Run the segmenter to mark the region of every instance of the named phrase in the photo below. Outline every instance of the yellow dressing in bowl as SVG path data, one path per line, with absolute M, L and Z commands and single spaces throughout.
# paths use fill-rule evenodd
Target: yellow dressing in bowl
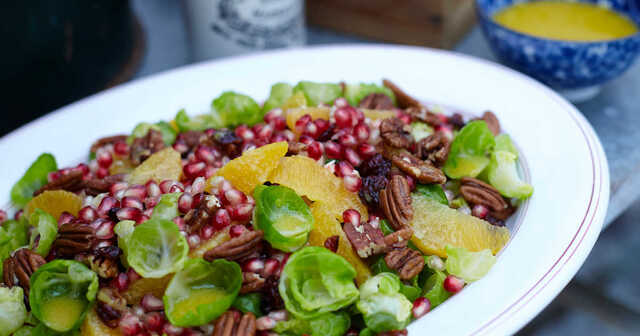
M 637 32 L 638 28 L 634 22 L 625 16 L 607 8 L 588 3 L 552 1 L 538 1 L 516 4 L 506 8 L 495 14 L 493 18 L 496 22 L 513 30 L 530 35 L 551 39 L 573 41 L 596 41 L 616 39 L 630 36 Z

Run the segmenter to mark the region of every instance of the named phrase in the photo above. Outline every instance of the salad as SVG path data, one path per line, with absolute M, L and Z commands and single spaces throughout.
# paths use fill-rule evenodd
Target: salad
M 382 85 L 302 82 L 296 84 L 278 83 L 272 86 L 268 99 L 261 105 L 248 96 L 229 90 L 213 100 L 210 112 L 196 116 L 180 110 L 174 120 L 138 124 L 130 133 L 99 139 L 90 146 L 88 162 L 60 169 L 53 155 L 41 153 L 11 190 L 12 214 L 0 210 L 0 335 L 338 335 L 407 335 L 407 326 L 488 273 L 511 234 L 504 224 L 534 189 L 518 175 L 518 151 L 491 111 L 475 119 L 422 104 L 386 79 Z

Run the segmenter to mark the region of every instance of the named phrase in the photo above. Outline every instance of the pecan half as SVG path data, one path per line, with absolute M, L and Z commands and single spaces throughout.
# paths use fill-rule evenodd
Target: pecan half
M 385 144 L 397 148 L 408 148 L 412 145 L 414 141 L 413 137 L 410 132 L 411 128 L 401 120 L 397 118 L 389 118 L 382 121 L 379 127 L 380 131 L 380 135 L 383 140 Z
M 215 212 L 220 208 L 221 204 L 216 196 L 206 194 L 202 199 L 198 205 L 187 213 L 184 218 L 188 233 L 197 233 L 200 229 L 208 224 L 215 215 Z
M 386 248 L 382 231 L 378 228 L 373 226 L 369 223 L 361 223 L 356 226 L 350 222 L 348 222 L 343 224 L 343 230 L 358 255 L 363 259 L 384 252 Z
M 127 310 L 127 302 L 120 294 L 117 290 L 108 287 L 104 287 L 99 290 L 97 295 L 96 313 L 102 322 L 110 328 L 117 328 L 120 319 Z
M 89 252 L 95 239 L 95 230 L 87 224 L 75 223 L 67 223 L 60 226 L 58 230 L 58 235 L 51 247 L 56 251 L 56 255 L 60 257 L 73 257 L 78 254 Z
M 265 285 L 266 280 L 258 274 L 251 272 L 243 272 L 243 280 L 240 292 L 242 294 L 259 291 L 263 289 Z
M 58 178 L 48 183 L 35 191 L 33 195 L 36 196 L 46 191 L 57 190 L 64 190 L 72 192 L 78 191 L 84 188 L 83 175 L 82 171 L 78 170 L 71 170 L 67 173 L 62 175 Z
M 341 238 L 337 235 L 335 235 L 327 238 L 324 243 L 324 247 L 335 253 L 336 252 L 337 252 L 339 245 L 339 238 Z
M 408 280 L 419 274 L 423 269 L 425 262 L 423 257 L 419 252 L 407 247 L 400 249 L 394 249 L 386 255 L 384 259 L 388 267 L 398 272 L 400 279 L 404 280 Z
M 389 80 L 385 79 L 383 81 L 383 85 L 391 90 L 394 94 L 396 98 L 398 106 L 401 108 L 405 108 L 415 106 L 422 106 L 417 100 L 406 93 L 395 84 Z
M 104 246 L 96 249 L 86 257 L 86 261 L 91 269 L 100 277 L 104 279 L 109 279 L 115 277 L 119 273 L 118 262 L 118 258 L 122 251 L 116 246 Z
M 92 144 L 90 150 L 91 154 L 96 152 L 98 148 L 111 144 L 114 144 L 118 142 L 126 142 L 126 141 L 128 137 L 127 135 L 117 135 L 113 136 L 105 137 L 99 139 Z
M 410 189 L 405 177 L 398 175 L 394 175 L 391 179 L 386 188 L 380 191 L 380 206 L 387 219 L 395 230 L 399 230 L 403 228 L 408 227 L 410 222 L 413 218 L 413 213 L 412 202 L 410 193 Z
M 134 139 L 132 144 L 130 148 L 130 159 L 134 165 L 138 165 L 144 161 L 154 153 L 159 151 L 165 147 L 165 145 L 162 137 L 162 133 L 154 129 L 150 129 L 146 135 L 142 137 Z
M 8 258 L 3 263 L 3 280 L 5 285 L 9 287 L 18 286 L 22 287 L 24 292 L 25 297 L 28 297 L 30 286 L 30 277 L 38 268 L 46 263 L 43 257 L 26 248 L 22 248 L 17 250 Z
M 390 110 L 394 108 L 393 102 L 390 97 L 385 94 L 381 93 L 371 93 L 362 99 L 359 104 L 359 108 L 382 110 Z
M 221 244 L 205 253 L 204 257 L 208 262 L 219 258 L 223 258 L 229 261 L 243 261 L 257 254 L 262 249 L 262 241 L 264 234 L 260 229 L 256 231 L 246 231 L 238 237 L 233 238 L 226 242 Z
M 487 207 L 492 213 L 499 213 L 509 207 L 509 205 L 494 187 L 484 182 L 474 178 L 465 177 L 461 179 L 460 192 L 465 200 L 472 205 L 481 205 Z
M 383 153 L 395 165 L 401 170 L 422 183 L 427 184 L 437 183 L 438 184 L 444 184 L 446 181 L 446 177 L 442 171 L 427 161 L 422 161 L 404 149 L 396 149 L 385 147 Z
M 406 113 L 410 115 L 413 119 L 418 120 L 427 124 L 433 127 L 441 126 L 442 122 L 439 116 L 431 111 L 425 107 L 410 107 L 405 110 Z
M 84 190 L 87 195 L 95 196 L 102 193 L 109 192 L 112 185 L 118 182 L 124 181 L 125 177 L 125 174 L 117 174 L 108 176 L 102 179 L 97 178 L 93 178 L 88 180 L 83 181 L 84 185 Z
M 501 131 L 501 128 L 500 123 L 497 117 L 494 113 L 490 111 L 485 111 L 481 119 L 485 121 L 489 129 L 494 135 L 498 135 Z
M 388 249 L 393 249 L 402 248 L 406 247 L 409 241 L 413 235 L 413 229 L 410 227 L 404 227 L 404 228 L 389 234 L 384 237 L 385 244 Z
M 451 142 L 445 134 L 441 132 L 435 132 L 435 133 L 419 141 L 416 150 L 416 156 L 421 159 L 429 161 L 436 166 L 442 166 L 448 158 Z
M 255 336 L 257 331 L 256 326 L 256 318 L 252 313 L 248 312 L 241 316 L 239 312 L 230 310 L 221 315 L 216 321 L 213 336 Z

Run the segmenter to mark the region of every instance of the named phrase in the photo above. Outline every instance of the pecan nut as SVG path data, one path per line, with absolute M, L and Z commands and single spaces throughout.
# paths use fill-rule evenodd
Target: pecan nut
M 3 264 L 3 280 L 5 285 L 9 287 L 18 286 L 22 287 L 24 292 L 25 297 L 28 297 L 30 286 L 30 277 L 38 268 L 46 263 L 43 257 L 26 248 L 22 248 L 13 252 L 12 256 L 6 259 Z
M 215 213 L 221 206 L 221 204 L 217 197 L 213 195 L 206 194 L 201 200 L 199 204 L 195 208 L 190 210 L 185 216 L 184 218 L 188 233 L 194 233 L 198 232 L 201 228 L 207 225 L 215 215 Z
M 484 182 L 474 178 L 466 177 L 461 179 L 460 192 L 465 200 L 472 205 L 481 205 L 486 207 L 493 213 L 500 213 L 509 207 L 509 205 L 506 201 L 494 187 Z
M 413 229 L 410 227 L 406 227 L 399 230 L 389 234 L 384 237 L 385 244 L 388 249 L 395 249 L 402 248 L 406 247 L 409 241 L 413 235 Z
M 74 169 L 54 180 L 48 183 L 35 191 L 33 195 L 36 196 L 46 191 L 57 190 L 64 190 L 72 192 L 78 191 L 84 188 L 83 179 L 83 175 L 82 171 Z
M 390 110 L 394 108 L 393 102 L 390 97 L 385 94 L 381 93 L 371 93 L 363 98 L 360 102 L 359 105 L 360 108 L 368 109 L 383 110 Z
M 400 108 L 417 107 L 422 105 L 417 100 L 406 93 L 395 84 L 389 80 L 385 79 L 383 81 L 383 85 L 391 90 L 396 98 L 397 103 Z
M 150 129 L 146 135 L 142 137 L 134 139 L 132 144 L 130 148 L 130 160 L 134 165 L 138 165 L 144 161 L 154 153 L 159 151 L 165 147 L 165 145 L 162 137 L 162 133 L 154 129 Z
M 103 287 L 98 292 L 97 296 L 96 313 L 102 322 L 110 328 L 116 328 L 121 318 L 127 310 L 127 302 L 120 294 L 117 290 L 107 287 Z
M 109 192 L 112 185 L 116 183 L 124 181 L 125 174 L 115 174 L 113 175 L 107 176 L 103 179 L 95 178 L 84 180 L 83 183 L 84 190 L 87 195 L 95 196 L 102 193 Z
M 258 274 L 251 272 L 243 272 L 243 280 L 241 288 L 239 293 L 243 294 L 260 291 L 265 287 L 266 280 Z
M 119 273 L 118 262 L 118 258 L 122 252 L 121 249 L 116 246 L 104 246 L 96 249 L 86 257 L 86 261 L 91 269 L 100 277 L 104 279 L 109 279 L 115 277 Z
M 346 222 L 343 226 L 343 230 L 358 255 L 364 259 L 384 252 L 386 248 L 384 241 L 384 236 L 382 232 L 379 228 L 373 226 L 369 223 L 359 223 L 357 226 L 350 222 Z
M 394 175 L 391 179 L 386 188 L 380 191 L 380 206 L 387 219 L 396 231 L 409 226 L 409 224 L 413 218 L 413 212 L 412 201 L 410 193 L 410 189 L 408 184 L 406 178 L 400 175 Z
M 335 235 L 327 238 L 324 243 L 324 247 L 333 252 L 336 253 L 338 249 L 339 245 L 339 238 L 341 238 L 337 235 Z
M 92 144 L 90 148 L 90 152 L 92 153 L 96 153 L 97 149 L 104 146 L 111 144 L 114 144 L 120 142 L 126 142 L 126 141 L 128 137 L 127 135 L 116 135 L 114 136 L 104 137 L 99 139 Z
M 76 255 L 89 252 L 95 239 L 95 230 L 87 224 L 75 223 L 67 223 L 60 226 L 57 237 L 53 242 L 52 247 L 55 251 L 57 256 L 63 257 L 73 257 Z
M 386 255 L 384 259 L 388 267 L 398 272 L 400 279 L 405 280 L 411 279 L 420 273 L 424 267 L 425 262 L 423 256 L 417 251 L 416 251 L 407 247 L 400 249 L 394 249 Z
M 392 147 L 399 148 L 408 148 L 414 143 L 414 139 L 410 132 L 410 126 L 406 124 L 398 118 L 389 118 L 383 120 L 379 126 L 380 132 L 380 137 L 383 139 L 384 143 Z
M 246 231 L 238 237 L 233 238 L 226 242 L 221 244 L 205 253 L 204 257 L 208 262 L 219 258 L 223 258 L 229 261 L 243 261 L 256 255 L 262 249 L 262 241 L 264 234 L 260 229 L 255 231 Z
M 256 324 L 256 318 L 252 313 L 248 312 L 241 316 L 239 312 L 235 311 L 227 311 L 216 320 L 213 336 L 255 336 L 257 331 Z
M 438 184 L 444 184 L 446 181 L 446 177 L 442 171 L 427 161 L 422 161 L 404 149 L 396 149 L 385 147 L 383 152 L 386 157 L 391 160 L 393 164 L 397 166 L 401 170 L 422 183 L 427 184 L 437 183 Z
M 494 113 L 490 111 L 485 111 L 481 119 L 485 121 L 490 131 L 495 135 L 496 135 L 500 134 L 501 130 L 500 122 L 499 121 L 497 117 Z
M 441 132 L 437 132 L 419 141 L 417 145 L 416 154 L 417 157 L 423 160 L 429 161 L 436 166 L 442 166 L 446 161 L 449 154 L 451 142 L 445 134 Z
M 405 113 L 409 114 L 412 118 L 412 119 L 420 121 L 425 123 L 433 127 L 441 126 L 442 121 L 439 115 L 435 114 L 425 107 L 410 107 L 405 110 Z

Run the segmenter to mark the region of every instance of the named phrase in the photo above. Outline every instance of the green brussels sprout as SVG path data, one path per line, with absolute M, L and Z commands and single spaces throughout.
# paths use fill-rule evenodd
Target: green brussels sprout
M 207 129 L 213 128 L 217 128 L 221 127 L 219 121 L 214 119 L 214 116 L 211 114 L 204 114 L 192 117 L 193 118 L 189 117 L 184 109 L 181 109 L 177 114 L 174 119 L 178 128 L 180 132 L 193 131 L 203 131 Z
M 36 228 L 38 234 L 32 233 L 30 238 L 29 247 L 34 250 L 34 252 L 44 257 L 48 255 L 52 244 L 56 237 L 58 231 L 57 220 L 51 215 L 40 209 L 36 209 L 29 219 L 30 224 Z
M 475 177 L 479 174 L 486 168 L 490 161 L 488 156 L 495 147 L 495 138 L 483 120 L 477 120 L 469 123 L 461 130 L 451 144 L 450 152 L 447 160 L 443 168 L 445 173 L 451 178 L 455 179 L 467 176 L 470 177 Z
M 23 325 L 20 329 L 16 330 L 13 334 L 13 336 L 31 336 L 36 335 L 35 332 L 35 327 L 28 325 Z M 2 334 L 0 334 L 0 335 L 4 335 Z
M 360 331 L 359 336 L 376 336 L 377 333 L 368 328 L 365 328 Z
M 188 260 L 183 269 L 176 273 L 170 282 L 163 298 L 166 314 L 170 322 L 174 325 L 182 327 L 197 326 L 207 324 L 229 309 L 236 298 L 242 285 L 242 272 L 237 263 L 227 261 L 223 259 L 217 259 L 210 263 L 201 258 Z
M 154 124 L 143 122 L 135 126 L 131 134 L 127 139 L 127 143 L 131 144 L 135 138 L 145 137 L 149 131 L 149 130 L 153 129 L 160 132 L 162 135 L 163 141 L 165 145 L 169 146 L 174 143 L 177 136 L 177 133 L 169 123 L 161 121 Z
M 495 147 L 495 151 L 506 151 L 511 153 L 517 156 L 519 154 L 517 149 L 513 143 L 509 135 L 503 133 L 495 137 L 496 144 Z
M 293 88 L 290 84 L 286 83 L 277 83 L 271 86 L 270 95 L 263 105 L 262 112 L 266 113 L 270 111 L 275 108 L 282 106 L 286 101 L 293 93 Z
M 266 186 L 262 185 L 255 188 L 254 193 L 255 204 L 254 217 L 254 227 L 264 231 L 264 238 L 275 248 L 289 252 L 297 250 L 307 242 L 309 234 L 313 227 L 314 220 L 308 206 L 301 197 L 296 194 L 292 189 L 284 186 Z
M 291 255 L 283 270 L 279 284 L 279 291 L 289 312 L 299 319 L 309 319 L 319 316 L 324 313 L 338 310 L 351 304 L 357 300 L 359 293 L 353 281 L 357 273 L 352 265 L 342 257 L 322 247 L 305 247 Z
M 416 188 L 415 192 L 444 205 L 449 205 L 447 197 L 441 185 L 437 184 L 431 184 L 427 185 L 419 184 Z
M 342 95 L 342 89 L 339 84 L 329 83 L 320 83 L 308 81 L 300 81 L 293 89 L 293 93 L 302 92 L 310 106 L 316 106 L 322 104 L 331 104 L 336 99 Z
M 153 218 L 135 227 L 133 231 L 128 238 L 124 238 L 124 244 L 127 255 L 127 262 L 137 273 L 146 278 L 161 278 L 168 274 L 173 273 L 181 269 L 188 257 L 189 247 L 185 237 L 180 232 L 177 226 L 173 221 L 163 219 Z
M 428 124 L 421 122 L 412 122 L 410 126 L 411 126 L 410 134 L 413 136 L 416 142 L 417 142 L 433 134 L 434 132 L 433 128 L 428 125 Z
M 25 219 L 21 219 L 20 221 L 10 220 L 3 222 L 0 228 L 0 279 L 3 271 L 3 261 L 10 256 L 11 252 L 19 248 L 28 244 L 28 225 Z
M 176 217 L 180 215 L 178 208 L 178 199 L 183 194 L 179 192 L 177 193 L 171 193 L 162 195 L 157 204 L 153 209 L 153 212 L 151 218 L 163 219 L 168 220 L 172 220 Z
M 54 156 L 48 153 L 43 153 L 35 160 L 20 179 L 13 186 L 10 193 L 12 203 L 19 208 L 24 207 L 32 198 L 34 192 L 44 185 L 48 183 L 48 173 L 57 171 L 57 164 Z
M 399 278 L 395 274 L 389 273 L 380 273 L 366 281 L 360 288 L 360 299 L 356 305 L 357 309 L 362 313 L 366 327 L 377 333 L 387 331 L 404 329 L 410 321 L 411 316 L 412 302 L 399 292 L 402 288 L 402 284 Z
M 33 315 L 47 327 L 58 332 L 64 332 L 74 329 L 80 325 L 96 296 L 98 288 L 98 276 L 81 263 L 75 261 L 57 259 L 38 268 L 31 277 L 31 285 L 29 300 Z
M 519 175 L 517 169 L 517 156 L 510 152 L 505 150 L 499 150 L 501 151 L 496 151 L 492 154 L 491 161 L 487 169 L 487 176 L 488 182 L 498 190 L 503 196 L 524 199 L 529 198 L 533 192 L 533 187 L 522 180 Z
M 20 328 L 24 323 L 27 317 L 27 313 L 24 301 L 24 296 L 22 288 L 17 286 L 11 287 L 13 288 L 0 287 L 0 336 L 8 336 Z
M 136 222 L 132 220 L 125 220 L 117 223 L 114 228 L 114 232 L 118 238 L 118 247 L 122 250 L 122 254 L 120 258 L 121 263 L 128 267 L 129 265 L 127 259 L 127 254 L 128 256 L 127 250 L 128 242 L 132 235 L 135 228 Z
M 257 293 L 249 293 L 247 294 L 239 295 L 233 303 L 232 307 L 244 313 L 250 312 L 254 314 L 256 317 L 260 317 L 264 315 L 263 310 L 262 312 L 261 305 L 262 299 L 261 294 Z
M 463 279 L 468 283 L 476 281 L 482 278 L 491 268 L 496 263 L 496 258 L 489 249 L 487 249 L 477 252 L 471 252 L 464 248 L 459 248 L 450 246 L 446 246 L 447 259 L 445 263 L 445 266 L 448 273 Z
M 344 95 L 350 105 L 354 106 L 358 106 L 361 100 L 367 96 L 373 93 L 381 93 L 386 95 L 390 97 L 395 105 L 396 101 L 395 96 L 389 88 L 371 83 L 372 84 L 362 83 L 357 84 L 346 84 L 345 89 Z
M 451 293 L 444 289 L 444 281 L 447 276 L 443 271 L 434 270 L 434 272 L 426 281 L 423 288 L 423 296 L 429 300 L 432 309 L 439 305 L 451 296 Z
M 345 311 L 330 313 L 325 313 L 311 319 L 306 320 L 294 318 L 286 321 L 279 321 L 273 330 L 277 333 L 284 336 L 292 335 L 293 336 L 303 335 L 320 336 L 341 336 L 345 334 L 351 325 L 351 320 L 349 315 Z
M 220 120 L 220 127 L 234 127 L 244 123 L 251 126 L 262 121 L 263 115 L 259 106 L 251 97 L 230 91 L 229 91 L 223 93 L 212 102 L 212 114 L 214 120 Z

